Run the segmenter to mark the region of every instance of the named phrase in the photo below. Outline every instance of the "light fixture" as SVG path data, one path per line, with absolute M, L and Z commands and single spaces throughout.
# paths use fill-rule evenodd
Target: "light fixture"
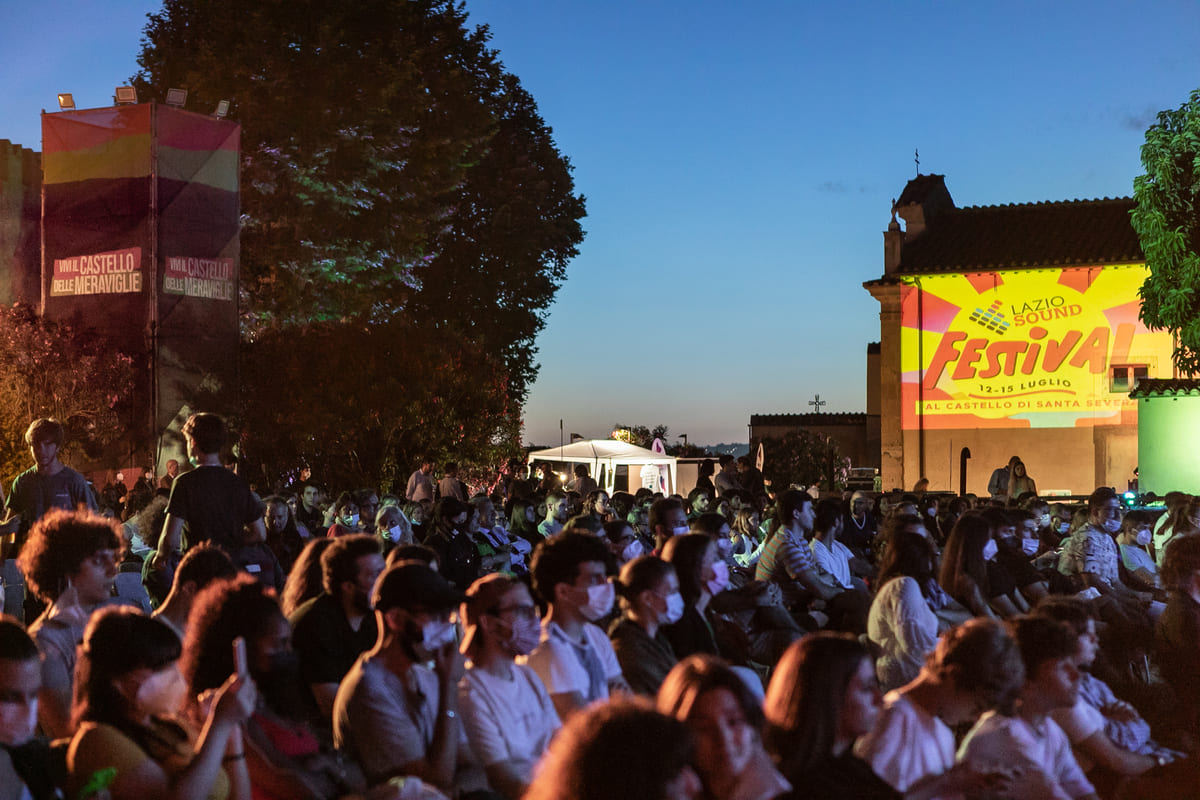
M 167 105 L 181 108 L 185 105 L 188 93 L 186 89 L 172 88 L 168 90 L 165 101 Z
M 228 114 L 230 105 L 230 101 L 226 100 L 220 100 L 213 114 L 213 116 L 219 119 L 225 118 Z
M 124 105 L 137 104 L 138 100 L 135 88 L 130 86 L 119 86 L 115 88 L 114 100 L 116 105 Z
M 72 93 L 59 93 L 57 96 L 60 111 L 75 110 L 76 108 Z

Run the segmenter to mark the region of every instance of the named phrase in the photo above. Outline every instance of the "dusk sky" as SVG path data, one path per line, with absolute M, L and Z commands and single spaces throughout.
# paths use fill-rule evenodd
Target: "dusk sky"
M 560 417 L 567 432 L 605 438 L 614 422 L 666 426 L 695 443 L 745 441 L 751 413 L 803 413 L 818 393 L 827 412 L 865 411 L 865 347 L 879 338 L 878 305 L 860 284 L 883 273 L 883 239 L 891 203 L 916 171 L 912 152 L 919 147 L 921 172 L 943 174 L 957 206 L 1128 196 L 1140 167 L 1139 148 L 1156 111 L 1181 105 L 1200 82 L 1200 5 L 1195 2 L 757 2 L 534 2 L 530 0 L 467 0 L 471 22 L 490 25 L 500 57 L 532 93 L 588 200 L 587 235 L 538 342 L 541 371 L 525 409 L 527 443 L 558 444 Z M 39 110 L 54 110 L 56 92 L 72 91 L 80 108 L 109 105 L 113 88 L 133 75 L 145 16 L 160 6 L 148 0 L 4 2 L 0 28 L 0 75 L 5 76 L 0 137 L 40 150 Z

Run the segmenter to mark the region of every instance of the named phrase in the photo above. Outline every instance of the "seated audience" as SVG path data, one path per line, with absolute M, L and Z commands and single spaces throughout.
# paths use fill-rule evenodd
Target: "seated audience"
M 670 672 L 658 693 L 657 706 L 660 711 L 682 721 L 691 732 L 696 749 L 696 767 L 708 796 L 733 800 L 766 800 L 784 795 L 792 788 L 774 767 L 762 744 L 763 713 L 758 696 L 750 691 L 744 680 L 723 661 L 711 655 L 694 655 L 682 661 Z
M 204 542 L 191 548 L 184 555 L 175 571 L 170 593 L 152 616 L 173 628 L 182 641 L 185 636 L 195 598 L 215 580 L 233 578 L 237 573 L 237 569 L 225 551 L 210 542 Z
M 1048 598 L 1038 605 L 1035 615 L 1056 621 L 1070 629 L 1078 639 L 1077 663 L 1081 670 L 1077 700 L 1071 707 L 1052 710 L 1050 715 L 1068 737 L 1080 766 L 1088 773 L 1103 772 L 1102 778 L 1134 776 L 1173 760 L 1177 754 L 1153 742 L 1149 725 L 1131 704 L 1119 699 L 1108 685 L 1090 672 L 1099 650 L 1099 639 L 1096 633 L 1096 623 L 1089 606 L 1076 598 L 1057 596 Z
M 982 772 L 999 764 L 1007 766 L 1013 797 L 1096 798 L 1095 790 L 1076 762 L 1066 735 L 1050 716 L 1054 711 L 1070 709 L 1077 702 L 1080 673 L 1078 665 L 1079 639 L 1068 627 L 1049 618 L 1024 616 L 1010 622 L 1024 664 L 1025 680 L 1011 709 L 996 709 L 986 712 L 967 735 L 960 748 L 959 761 Z
M 527 790 L 535 765 L 561 725 L 551 700 L 539 677 L 527 666 L 513 663 L 515 657 L 528 655 L 539 642 L 540 630 L 536 606 L 526 585 L 511 575 L 493 574 L 478 579 L 468 590 L 461 612 L 465 633 L 460 649 L 469 659 L 458 690 L 463 726 L 474 755 L 484 767 L 489 784 L 504 796 L 517 800 Z
M 903 515 L 890 519 L 887 524 L 895 530 L 888 531 L 878 578 L 879 589 L 871 605 L 867 628 L 868 637 L 880 650 L 876 665 L 879 683 L 886 692 L 914 681 L 937 644 L 940 626 L 931 601 L 935 593 L 934 565 L 937 557 L 918 517 Z
M 702 796 L 702 786 L 693 767 L 693 743 L 683 723 L 656 711 L 649 702 L 624 699 L 594 706 L 576 715 L 553 740 L 523 800 L 695 800 Z
M 641 695 L 654 696 L 668 674 L 678 661 L 663 628 L 676 622 L 683 616 L 685 604 L 673 566 L 655 556 L 641 556 L 625 564 L 615 585 L 620 601 L 621 614 L 609 629 L 609 636 L 624 676 L 633 691 Z
M 195 605 L 195 617 L 184 644 L 182 670 L 193 697 L 219 687 L 234 668 L 233 643 L 239 636 L 245 644 L 249 674 L 260 691 L 254 712 L 244 724 L 245 752 L 255 800 L 318 800 L 364 789 L 362 777 L 353 764 L 339 763 L 327 749 L 323 749 L 312 725 L 316 710 L 306 698 L 295 652 L 290 648 L 291 628 L 274 598 L 262 584 L 243 574 L 216 582 L 201 594 Z
M 458 683 L 463 677 L 463 658 L 458 648 L 452 616 L 463 596 L 438 573 L 423 563 L 401 562 L 385 570 L 374 587 L 371 604 L 379 633 L 376 644 L 358 658 L 338 689 L 333 714 L 335 746 L 363 768 L 369 783 L 380 783 L 399 776 L 419 779 L 449 796 L 488 788 L 482 771 L 472 759 L 461 730 L 458 709 Z
M 52 738 L 67 737 L 74 731 L 70 721 L 77 650 L 92 612 L 111 602 L 121 538 L 114 523 L 90 512 L 56 510 L 47 513 L 33 525 L 17 559 L 17 566 L 25 576 L 27 588 L 49 606 L 28 628 L 42 655 L 42 686 L 39 695 L 39 721 L 42 731 Z
M 49 740 L 35 736 L 38 722 L 38 695 L 42 682 L 40 658 L 36 644 L 14 618 L 0 614 L 0 797 L 18 800 L 51 800 L 58 797 Z
M 548 612 L 542 621 L 541 640 L 526 660 L 541 679 L 564 723 L 576 712 L 594 701 L 607 699 L 611 691 L 630 692 L 612 646 L 603 630 L 594 623 L 606 617 L 612 609 L 615 592 L 605 573 L 608 549 L 604 542 L 593 536 L 575 533 L 564 533 L 543 541 L 534 551 L 531 572 L 534 590 L 548 606 Z
M 855 740 L 871 731 L 879 710 L 880 695 L 871 658 L 866 648 L 851 635 L 822 632 L 811 635 L 793 644 L 781 659 L 771 679 L 764 704 L 766 720 L 765 745 L 785 778 L 804 796 L 860 798 L 864 800 L 898 800 L 902 795 L 874 772 L 868 764 L 853 753 Z
M 116 771 L 106 789 L 111 800 L 223 798 L 250 800 L 251 790 L 240 726 L 256 708 L 256 688 L 252 678 L 231 674 L 217 690 L 202 700 L 202 727 L 197 735 L 179 716 L 186 702 L 187 686 L 179 670 L 180 640 L 168 626 L 131 608 L 107 608 L 96 613 L 87 627 L 80 653 L 73 718 L 77 728 L 67 753 L 68 797 L 76 797 L 104 769 Z
M 378 540 L 366 534 L 353 534 L 339 537 L 321 555 L 323 592 L 297 608 L 290 619 L 293 630 L 292 643 L 300 659 L 302 679 L 310 688 L 313 699 L 325 719 L 329 719 L 339 684 L 361 653 L 374 645 L 377 638 L 376 615 L 371 611 L 370 599 L 372 589 L 385 566 Z
M 1023 669 L 1018 648 L 1001 623 L 996 620 L 975 618 L 945 633 L 915 681 L 884 695 L 883 706 L 871 731 L 857 741 L 854 752 L 898 792 L 924 791 L 933 796 L 961 793 L 971 796 L 994 783 L 995 776 L 955 763 L 955 738 L 951 729 L 974 721 L 983 709 L 1009 705 L 1023 681 Z

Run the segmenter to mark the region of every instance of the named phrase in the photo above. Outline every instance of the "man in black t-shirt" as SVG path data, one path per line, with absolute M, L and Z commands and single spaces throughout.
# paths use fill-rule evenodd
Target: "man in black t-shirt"
M 266 535 L 261 504 L 253 494 L 245 480 L 221 465 L 220 452 L 225 440 L 226 432 L 224 421 L 215 414 L 201 413 L 192 415 L 183 427 L 189 455 L 198 465 L 196 469 L 181 475 L 173 482 L 163 530 L 155 557 L 155 564 L 165 563 L 169 554 L 208 540 L 229 551 L 240 543 L 242 526 L 250 525 L 261 541 Z

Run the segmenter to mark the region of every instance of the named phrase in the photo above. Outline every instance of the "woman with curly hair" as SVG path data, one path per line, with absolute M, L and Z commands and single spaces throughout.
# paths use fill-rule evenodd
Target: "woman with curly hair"
M 68 797 L 80 797 L 82 789 L 104 770 L 116 773 L 106 789 L 111 800 L 180 800 L 196 798 L 250 800 L 251 794 L 240 727 L 254 707 L 256 692 L 252 679 L 228 673 L 204 704 L 208 709 L 199 715 L 202 725 L 198 735 L 180 716 L 188 690 L 179 670 L 180 641 L 171 628 L 133 608 L 108 608 L 97 613 L 87 627 L 78 663 L 74 715 L 78 728 L 67 750 Z
M 305 702 L 297 657 L 290 645 L 291 629 L 272 593 L 250 575 L 242 573 L 235 578 L 214 582 L 197 597 L 183 648 L 182 669 L 193 697 L 220 686 L 234 668 L 233 643 L 238 637 L 244 639 L 249 673 L 259 688 L 258 702 L 244 725 L 246 762 L 256 800 L 282 800 L 287 797 L 314 800 L 363 790 L 362 774 L 346 770 L 322 746 L 311 724 L 314 710 Z
M 92 612 L 111 601 L 115 581 L 120 540 L 116 524 L 91 512 L 55 510 L 49 512 L 34 524 L 17 560 L 17 566 L 25 576 L 27 588 L 48 607 L 28 628 L 42 655 L 42 686 L 39 696 L 39 724 L 53 739 L 68 736 L 74 731 L 70 724 L 73 677 L 76 661 L 76 650 Z

